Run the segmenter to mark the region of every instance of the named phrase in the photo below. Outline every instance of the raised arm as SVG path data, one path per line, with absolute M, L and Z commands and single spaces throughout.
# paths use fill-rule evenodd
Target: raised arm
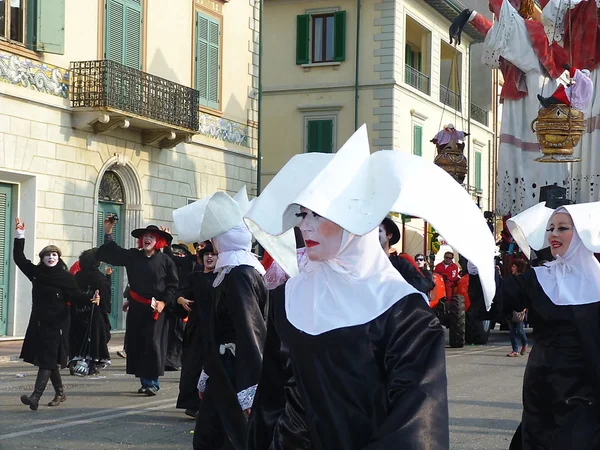
M 15 219 L 16 225 L 15 229 L 16 231 L 16 236 L 14 240 L 13 251 L 13 259 L 19 268 L 29 280 L 33 280 L 35 269 L 35 265 L 25 257 L 24 252 L 25 240 L 24 236 L 25 230 L 25 224 L 18 218 Z
M 96 256 L 97 260 L 116 266 L 126 266 L 129 262 L 131 257 L 129 250 L 124 249 L 114 242 L 112 238 L 112 233 L 116 220 L 114 220 L 112 214 L 109 214 L 104 221 L 104 244 L 97 249 Z

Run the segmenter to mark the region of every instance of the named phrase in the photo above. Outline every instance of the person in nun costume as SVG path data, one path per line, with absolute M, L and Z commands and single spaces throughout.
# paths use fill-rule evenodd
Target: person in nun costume
M 449 448 L 448 410 L 444 331 L 423 294 L 410 285 L 392 265 L 379 244 L 378 226 L 390 210 L 423 217 L 477 264 L 482 272 L 486 298 L 493 294 L 493 239 L 482 216 L 466 192 L 443 170 L 421 158 L 401 152 L 381 151 L 370 154 L 367 132 L 363 125 L 336 154 L 309 153 L 295 156 L 282 169 L 254 202 L 244 219 L 256 238 L 291 277 L 285 284 L 272 291 L 269 301 L 268 328 L 261 378 L 253 409 L 247 448 L 253 450 L 309 449 L 314 450 L 381 450 L 385 449 L 440 450 Z M 410 187 L 423 178 L 437 180 L 436 187 L 451 192 L 469 228 L 451 222 L 450 208 L 432 204 Z M 292 228 L 298 224 L 306 244 L 308 260 L 298 274 Z
M 600 414 L 599 410 L 600 392 L 600 265 L 593 253 L 600 251 L 600 202 L 564 206 L 554 210 L 541 203 L 508 220 L 509 229 L 519 246 L 530 256 L 530 247 L 536 251 L 549 247 L 555 259 L 522 274 L 507 278 L 503 286 L 504 311 L 520 311 L 528 307 L 528 319 L 534 330 L 535 343 L 528 358 L 523 385 L 523 408 L 522 421 L 511 443 L 511 450 L 562 450 L 567 449 L 590 450 L 600 448 Z
M 200 402 L 193 439 L 193 448 L 197 450 L 215 450 L 223 448 L 245 450 L 248 417 L 251 411 L 262 367 L 263 346 L 266 335 L 265 313 L 268 293 L 263 277 L 265 270 L 258 260 L 251 252 L 252 235 L 244 223 L 243 215 L 250 207 L 245 187 L 233 198 L 223 192 L 219 192 L 173 212 L 175 226 L 182 241 L 187 242 L 211 240 L 218 257 L 214 271 L 216 275 L 210 292 L 202 291 L 208 286 L 199 283 L 192 300 L 202 300 L 200 321 L 201 339 L 205 347 L 204 367 L 198 382 Z

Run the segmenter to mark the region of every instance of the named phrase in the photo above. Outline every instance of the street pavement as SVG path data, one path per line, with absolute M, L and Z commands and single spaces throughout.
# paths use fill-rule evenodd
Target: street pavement
M 0 450 L 55 449 L 123 450 L 127 449 L 170 450 L 191 448 L 194 421 L 175 408 L 178 389 L 179 372 L 167 372 L 161 380 L 161 389 L 156 397 L 147 397 L 136 393 L 139 386 L 135 378 L 124 373 L 125 360 L 113 355 L 113 365 L 98 376 L 81 378 L 68 375 L 68 371 L 62 371 L 68 400 L 57 407 L 46 407 L 54 394 L 50 382 L 37 411 L 30 411 L 28 407 L 20 403 L 19 397 L 32 392 L 36 371 L 33 366 L 18 361 L 0 362 Z M 468 346 L 462 349 L 447 349 L 447 365 L 450 407 L 451 448 L 459 450 L 506 450 L 520 419 L 522 378 L 527 357 L 509 358 L 505 356 L 509 349 L 507 332 L 494 330 L 488 346 Z

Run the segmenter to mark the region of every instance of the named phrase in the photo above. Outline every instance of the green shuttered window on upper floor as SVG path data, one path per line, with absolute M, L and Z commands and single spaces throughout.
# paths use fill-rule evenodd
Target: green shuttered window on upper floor
M 200 105 L 219 110 L 220 66 L 221 36 L 221 24 L 218 19 L 197 11 L 196 14 L 196 28 L 195 87 L 199 92 Z
M 476 150 L 475 155 L 475 187 L 477 191 L 482 191 L 482 153 Z
M 306 14 L 297 16 L 296 64 L 302 64 L 345 61 L 346 57 L 346 11 L 334 11 L 336 12 L 317 14 Z
M 329 119 L 330 120 L 309 120 L 307 123 L 307 152 L 333 153 L 333 120 Z
M 106 10 L 105 15 L 105 59 L 117 62 L 136 69 L 142 69 L 142 0 L 106 0 L 105 6 Z
M 422 126 L 418 125 L 414 125 L 413 128 L 413 154 L 418 156 L 422 156 L 422 144 L 423 130 Z
M 26 5 L 27 19 L 27 43 L 34 51 L 57 54 L 64 54 L 65 10 L 65 0 L 29 0 L 25 2 L 20 2 L 21 5 Z

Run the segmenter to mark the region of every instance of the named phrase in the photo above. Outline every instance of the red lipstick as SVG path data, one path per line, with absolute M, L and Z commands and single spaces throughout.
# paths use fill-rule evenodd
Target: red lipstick
M 310 240 L 306 240 L 305 243 L 308 248 L 310 248 L 319 245 L 319 243 L 315 241 Z

